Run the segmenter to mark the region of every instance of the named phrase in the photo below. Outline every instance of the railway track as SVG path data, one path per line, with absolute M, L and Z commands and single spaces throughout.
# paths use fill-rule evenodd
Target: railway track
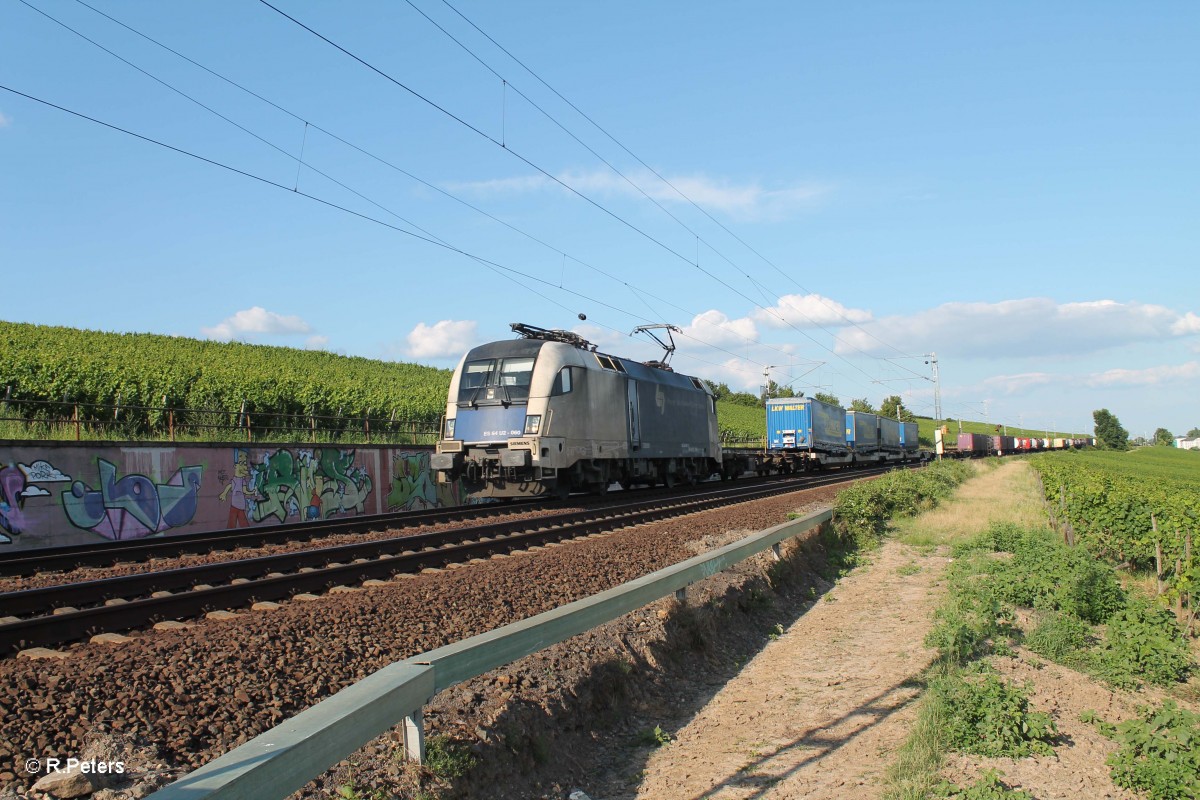
M 121 563 L 134 563 L 160 559 L 252 548 L 382 530 L 445 524 L 498 517 L 520 512 L 528 503 L 486 504 L 450 508 L 368 515 L 346 519 L 289 523 L 256 528 L 204 531 L 158 538 L 109 541 L 90 544 L 44 548 L 0 554 L 0 577 L 18 577 L 43 572 L 55 572 L 90 567 L 106 567 Z
M 622 528 L 813 487 L 843 482 L 885 471 L 881 469 L 846 474 L 776 480 L 759 485 L 705 489 L 685 495 L 660 496 L 629 503 L 543 517 L 515 519 L 422 534 L 413 534 L 293 552 L 80 582 L 0 594 L 0 608 L 11 618 L 0 626 L 0 655 L 31 647 L 59 645 L 101 633 L 126 631 L 160 621 L 192 618 L 210 611 L 238 608 L 254 602 L 274 600 L 413 573 Z

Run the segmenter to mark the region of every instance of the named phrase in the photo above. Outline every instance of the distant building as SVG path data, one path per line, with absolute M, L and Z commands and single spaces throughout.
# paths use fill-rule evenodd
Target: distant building
M 1174 441 L 1176 448 L 1183 449 L 1200 450 L 1200 437 L 1193 438 L 1181 437 L 1176 437 Z

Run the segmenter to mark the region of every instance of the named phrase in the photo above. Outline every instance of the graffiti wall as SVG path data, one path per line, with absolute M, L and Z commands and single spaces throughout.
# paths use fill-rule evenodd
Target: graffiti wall
M 452 506 L 465 502 L 460 485 L 438 485 L 428 467 L 431 449 L 372 446 L 238 446 L 197 444 L 157 446 L 49 442 L 0 445 L 0 552 L 176 534 L 186 532 L 321 520 L 393 511 Z

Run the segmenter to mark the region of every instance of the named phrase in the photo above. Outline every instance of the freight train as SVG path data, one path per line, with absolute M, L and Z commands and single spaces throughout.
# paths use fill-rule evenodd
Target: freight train
M 804 472 L 832 467 L 854 467 L 924 460 L 934 454 L 918 448 L 918 424 L 843 408 L 814 398 L 772 398 L 766 402 L 767 440 L 760 452 L 723 448 L 717 423 L 715 396 L 705 381 L 673 371 L 665 362 L 638 362 L 599 352 L 596 346 L 574 333 L 514 323 L 510 326 L 521 338 L 483 344 L 464 354 L 451 379 L 442 433 L 429 463 L 441 483 L 461 480 L 472 498 L 565 497 L 575 491 L 606 492 L 614 481 L 622 486 L 692 483 L 717 475 L 726 480 L 752 470 L 758 474 Z M 1067 439 L 1045 440 L 963 433 L 952 442 L 945 427 L 936 432 L 938 456 L 978 456 L 1083 446 L 1089 440 Z
M 474 498 L 565 497 L 574 491 L 605 492 L 614 481 L 626 488 L 635 485 L 694 483 L 716 474 L 727 480 L 755 467 L 753 455 L 723 450 L 717 425 L 715 396 L 702 380 L 675 372 L 662 362 L 642 363 L 599 352 L 596 347 L 575 333 L 515 323 L 510 326 L 521 338 L 484 344 L 469 350 L 456 368 L 451 379 L 442 435 L 430 460 L 439 482 L 463 481 L 468 494 Z
M 1076 449 L 1095 445 L 1095 438 L 1069 438 L 1057 437 L 1053 438 L 1019 437 L 958 432 L 957 438 L 950 437 L 948 426 L 943 426 L 935 432 L 935 452 L 939 455 L 953 457 L 982 457 L 994 455 L 999 456 L 1054 450 Z
M 845 410 L 840 406 L 809 397 L 769 398 L 766 403 L 767 442 L 763 455 L 758 464 L 758 472 L 802 472 L 833 467 L 850 467 L 905 462 L 923 457 L 918 448 L 918 425 L 914 422 L 903 422 L 873 413 Z

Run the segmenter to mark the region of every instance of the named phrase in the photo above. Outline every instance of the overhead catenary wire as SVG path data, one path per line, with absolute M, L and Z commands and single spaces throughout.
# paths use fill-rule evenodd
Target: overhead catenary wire
M 296 196 L 305 198 L 322 205 L 466 257 L 510 280 L 515 280 L 515 276 L 556 289 L 560 288 L 550 281 L 499 263 L 462 249 L 431 235 L 414 232 L 326 199 L 201 155 L 24 92 L 0 83 L 1 90 L 114 131 L 163 148 Z M 654 322 L 649 318 L 639 316 L 619 307 L 567 288 L 561 288 L 566 293 L 599 305 L 642 322 Z M 571 313 L 572 309 L 527 286 L 522 286 L 523 290 L 533 291 L 551 303 Z M 627 338 L 627 332 L 597 322 L 597 326 Z M 722 366 L 692 356 L 692 360 L 716 366 Z
M 810 336 L 781 315 L 762 305 L 710 271 L 703 268 L 673 248 L 617 214 L 572 186 L 511 147 L 506 147 L 503 143 L 374 65 L 366 60 L 265 0 L 259 0 L 260 3 L 345 55 L 503 150 L 552 181 L 675 257 L 700 271 L 722 286 L 766 313 L 777 318 L 787 326 L 795 330 L 870 379 L 875 379 L 872 375 L 837 352 Z
M 362 217 L 372 221 L 381 222 L 372 217 L 360 213 L 323 199 L 309 193 L 298 192 L 298 180 L 299 174 L 302 170 L 306 166 L 315 173 L 320 175 L 335 184 L 341 187 L 390 215 L 419 231 L 425 234 L 424 236 L 416 236 L 416 238 L 432 243 L 436 243 L 444 246 L 448 249 L 473 259 L 486 266 L 494 271 L 498 268 L 505 271 L 505 273 L 501 273 L 506 279 L 515 281 L 514 275 L 518 275 L 527 280 L 531 280 L 546 284 L 548 286 L 553 286 L 548 282 L 522 272 L 500 265 L 496 262 L 485 259 L 480 256 L 467 252 L 461 249 L 448 244 L 445 240 L 440 238 L 411 221 L 406 219 L 361 193 L 357 191 L 323 171 L 310 164 L 304 163 L 304 143 L 307 138 L 307 129 L 312 124 L 307 120 L 302 120 L 305 124 L 305 139 L 302 140 L 301 151 L 299 158 L 286 150 L 272 143 L 213 108 L 202 103 L 166 82 L 158 78 L 107 48 L 104 47 L 97 42 L 55 19 L 41 10 L 34 7 L 22 0 L 26 6 L 48 18 L 97 47 L 98 47 L 114 57 L 164 86 L 189 100 L 242 131 L 287 157 L 297 161 L 297 179 L 290 190 L 317 201 Z M 652 321 L 648 319 L 631 313 L 627 310 L 599 300 L 597 298 L 577 292 L 569 292 L 573 295 L 618 312 L 632 317 L 641 321 Z M 100 123 L 134 136 L 163 145 L 182 153 L 186 153 L 190 155 L 195 155 L 179 148 L 175 148 L 171 146 L 126 130 L 117 126 L 110 125 L 99 121 L 85 115 L 78 115 L 95 122 Z M 736 356 L 738 355 L 713 344 L 705 341 L 702 338 L 694 336 L 688 336 L 699 343 L 730 354 Z M 534 291 L 534 294 L 542 297 L 553 304 L 568 310 L 567 307 L 551 299 L 543 293 Z M 251 92 L 249 93 L 272 106 L 288 113 L 278 105 Z M 637 290 L 636 287 L 624 282 L 628 288 L 640 297 L 642 293 Z M 127 26 L 102 12 L 97 12 L 128 29 L 132 30 Z M 203 69 L 211 73 L 213 72 L 180 54 L 176 54 Z M 220 163 L 200 156 L 195 156 L 213 164 L 218 164 Z M 600 326 L 607 328 L 615 333 L 626 335 L 622 332 L 607 326 Z M 412 235 L 411 231 L 405 231 L 389 224 L 388 226 Z M 80 0 L 81 4 L 95 11 L 95 9 Z M 702 359 L 695 358 L 694 360 L 704 363 L 714 363 L 712 362 L 706 362 Z M 251 176 L 248 172 L 237 170 L 241 174 Z M 771 346 L 756 342 L 753 343 L 770 348 Z M 714 364 L 714 366 L 725 367 L 727 368 L 729 365 Z M 579 262 L 592 269 L 597 269 L 583 262 Z M 272 185 L 280 185 L 273 181 L 266 181 Z M 54 106 L 61 110 L 68 111 L 61 106 Z M 267 180 L 257 176 L 253 176 L 257 179 L 262 180 Z M 156 42 L 154 43 L 167 49 L 171 50 Z M 646 295 L 654 296 L 647 292 Z M 148 38 L 143 35 L 139 33 L 144 38 Z M 245 91 L 249 91 L 240 86 Z M 604 274 L 603 271 L 596 270 Z M 521 287 L 527 289 L 530 287 Z M 694 312 L 688 312 L 693 314 L 695 316 Z M 579 260 L 571 257 L 574 260 Z
M 534 236 L 358 146 L 238 83 L 81 0 L 75 0 L 81 5 L 140 37 L 304 124 L 306 143 L 308 127 L 313 128 L 416 181 L 561 255 L 610 279 L 621 283 L 644 302 L 652 313 L 657 313 L 643 298 L 643 294 L 670 305 L 678 310 L 695 318 L 699 315 L 645 291 Z M 182 91 L 49 14 L 22 0 L 23 4 L 146 76 L 204 109 L 287 157 L 297 160 L 297 187 L 300 170 L 306 167 L 383 211 L 431 237 L 446 241 L 310 164 L 303 163 L 304 144 L 299 158 Z M 793 353 L 746 337 L 735 330 L 729 329 L 735 335 L 758 346 L 773 350 L 794 359 Z M 586 295 L 579 295 L 595 303 L 621 312 L 641 321 L 652 321 Z M 684 335 L 704 346 L 736 356 L 736 354 L 699 337 Z M 696 359 L 702 363 L 714 363 Z M 719 367 L 728 365 L 712 364 Z
M 881 339 L 848 317 L 819 294 L 807 289 L 773 262 L 729 228 L 623 143 L 603 126 L 550 84 L 535 71 L 447 0 L 441 0 L 444 4 L 480 34 L 622 150 L 703 215 L 756 256 L 803 291 L 814 297 L 849 324 L 900 355 L 909 355 Z M 671 218 L 691 231 L 689 227 L 666 209 L 639 186 L 577 137 L 530 99 L 521 94 L 525 99 L 615 172 Z M 495 75 L 502 78 L 497 71 L 422 11 L 410 0 L 405 1 Z M 812 322 L 839 342 L 865 355 L 870 355 L 851 343 L 846 342 L 809 317 Z M 741 273 L 741 268 L 706 240 L 706 246 Z M 916 372 L 901 365 L 894 365 L 911 372 Z M 742 273 L 753 282 L 748 273 Z M 793 309 L 807 318 L 799 309 Z M 509 81 L 504 79 L 507 87 Z

